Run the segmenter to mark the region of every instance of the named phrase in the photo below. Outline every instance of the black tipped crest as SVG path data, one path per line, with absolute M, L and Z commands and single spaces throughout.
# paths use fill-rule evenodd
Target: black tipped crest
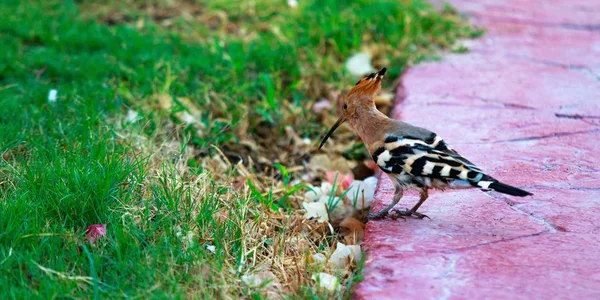
M 377 80 L 381 80 L 385 74 L 388 68 L 384 67 L 382 69 L 375 73 L 372 73 L 361 79 L 357 82 L 356 82 L 355 86 L 360 84 L 362 81 L 367 80 L 375 79 Z

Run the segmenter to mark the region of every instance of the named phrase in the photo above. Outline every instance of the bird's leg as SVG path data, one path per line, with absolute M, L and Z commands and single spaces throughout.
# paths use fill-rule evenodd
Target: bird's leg
M 420 194 L 420 199 L 419 201 L 412 209 L 408 210 L 395 210 L 393 211 L 396 215 L 401 216 L 414 216 L 421 219 L 423 218 L 427 218 L 432 219 L 427 216 L 428 215 L 422 214 L 417 212 L 417 210 L 425 201 L 428 197 L 428 193 L 427 189 L 424 189 Z
M 387 206 L 384 209 L 377 213 L 370 213 L 367 217 L 367 219 L 380 219 L 386 216 L 387 216 L 388 212 L 397 204 L 402 197 L 403 196 L 403 192 L 402 188 L 398 185 L 396 185 L 395 189 L 395 193 L 393 199 L 393 201 Z

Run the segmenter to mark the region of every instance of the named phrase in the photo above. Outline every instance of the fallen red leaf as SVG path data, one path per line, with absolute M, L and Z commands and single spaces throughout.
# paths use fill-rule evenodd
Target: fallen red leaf
M 85 231 L 86 238 L 88 239 L 91 244 L 94 244 L 97 239 L 102 237 L 106 235 L 106 224 L 94 224 L 89 226 L 88 226 Z

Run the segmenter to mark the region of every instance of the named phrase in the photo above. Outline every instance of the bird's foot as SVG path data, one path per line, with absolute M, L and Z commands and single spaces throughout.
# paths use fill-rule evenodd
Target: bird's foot
M 395 215 L 396 218 L 400 217 L 400 218 L 413 216 L 420 219 L 426 218 L 431 219 L 431 218 L 426 215 L 415 211 L 407 210 L 397 210 L 397 209 L 392 211 Z

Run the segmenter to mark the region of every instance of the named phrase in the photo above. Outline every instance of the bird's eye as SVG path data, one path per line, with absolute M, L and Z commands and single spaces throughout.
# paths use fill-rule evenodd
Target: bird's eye
M 343 106 L 343 109 L 346 110 L 348 106 L 349 105 L 345 103 Z

